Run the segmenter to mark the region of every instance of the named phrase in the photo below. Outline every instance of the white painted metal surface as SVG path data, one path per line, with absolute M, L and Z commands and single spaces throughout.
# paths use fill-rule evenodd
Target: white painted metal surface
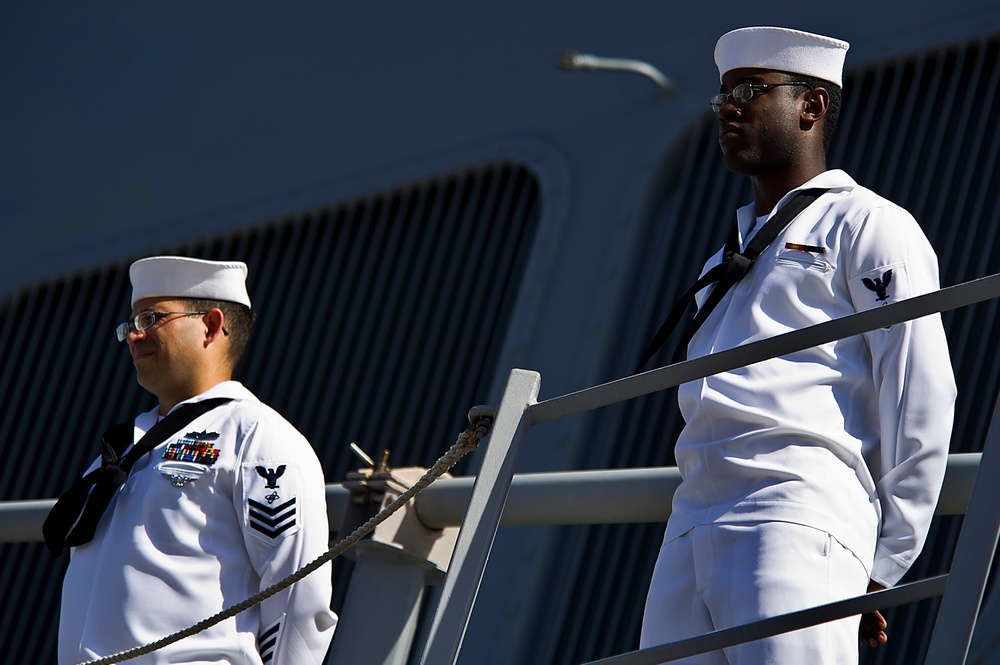
M 525 414 L 529 405 L 534 404 L 539 391 L 541 379 L 539 373 L 516 369 L 511 374 L 494 422 L 486 453 L 459 537 L 421 661 L 422 665 L 442 665 L 456 661 L 509 490 L 519 449 L 528 426 Z

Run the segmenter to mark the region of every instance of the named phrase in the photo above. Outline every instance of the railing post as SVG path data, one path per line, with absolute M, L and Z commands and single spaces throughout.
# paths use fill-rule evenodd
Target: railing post
M 985 443 L 976 480 L 956 548 L 946 589 L 939 609 L 924 665 L 963 665 L 966 660 L 1000 533 L 1000 484 L 996 480 L 1000 474 L 1000 398 L 998 397 Z
M 421 665 L 455 665 L 509 490 L 519 449 L 528 427 L 527 407 L 535 402 L 540 385 L 540 374 L 515 368 L 511 373 L 491 431 L 482 465 L 479 471 L 467 512 L 460 531 L 422 657 Z

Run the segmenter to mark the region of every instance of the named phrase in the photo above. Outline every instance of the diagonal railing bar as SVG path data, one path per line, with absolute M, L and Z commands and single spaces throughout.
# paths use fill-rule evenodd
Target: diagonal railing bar
M 590 662 L 584 665 L 655 665 L 797 630 L 823 623 L 870 612 L 877 609 L 885 609 L 943 595 L 949 575 L 941 575 L 935 577 L 880 591 L 761 620 L 753 623 L 721 630 L 667 644 L 652 647 Z
M 421 660 L 421 665 L 455 664 L 513 477 L 513 466 L 527 429 L 535 425 L 623 401 L 682 383 L 884 327 L 1000 297 L 1000 278 L 999 274 L 979 279 L 729 350 L 633 376 L 541 402 L 535 402 L 540 376 L 523 370 L 513 370 L 499 408 L 486 459 L 476 479 L 474 490 Z M 741 635 L 734 643 L 755 639 Z M 884 603 L 884 597 L 872 593 L 872 598 Z M 810 617 L 802 627 L 817 623 Z M 847 616 L 861 611 L 853 609 Z
M 995 274 L 929 293 L 734 348 L 706 356 L 682 362 L 535 403 L 528 408 L 528 416 L 531 426 L 580 413 L 772 358 L 906 321 L 1000 297 L 1000 274 Z

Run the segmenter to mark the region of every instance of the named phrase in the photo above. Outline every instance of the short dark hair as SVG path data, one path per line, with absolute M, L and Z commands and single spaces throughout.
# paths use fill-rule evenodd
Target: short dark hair
M 229 359 L 233 368 L 235 368 L 243 354 L 251 336 L 256 319 L 256 313 L 246 306 L 236 302 L 205 299 L 184 299 L 191 304 L 192 310 L 207 311 L 214 308 L 220 309 L 223 313 L 225 321 L 225 327 L 230 341 L 229 352 Z
M 808 76 L 794 75 L 794 77 L 808 84 L 811 89 L 824 88 L 829 94 L 829 104 L 824 121 L 823 143 L 824 151 L 828 151 L 835 131 L 838 124 L 842 103 L 842 88 L 831 81 Z

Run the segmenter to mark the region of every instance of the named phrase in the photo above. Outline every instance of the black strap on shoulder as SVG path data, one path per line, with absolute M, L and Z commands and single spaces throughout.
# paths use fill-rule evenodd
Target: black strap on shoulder
M 158 445 L 200 416 L 215 408 L 231 401 L 231 398 L 213 398 L 180 406 L 157 423 L 122 457 L 133 438 L 133 423 L 116 424 L 102 435 L 102 465 L 84 476 L 60 497 L 46 518 L 42 530 L 46 544 L 53 557 L 59 556 L 65 547 L 73 547 L 92 541 L 99 520 L 137 461 Z
M 743 252 L 739 252 L 737 231 L 735 227 L 727 240 L 722 262 L 704 273 L 678 300 L 647 346 L 634 373 L 639 373 L 649 360 L 656 354 L 676 328 L 688 307 L 694 301 L 696 293 L 713 283 L 717 283 L 692 321 L 685 330 L 675 350 L 672 361 L 676 363 L 683 358 L 688 343 L 730 288 L 750 271 L 754 262 L 792 220 L 828 189 L 817 188 L 798 191 L 780 210 L 773 214 L 753 238 Z

